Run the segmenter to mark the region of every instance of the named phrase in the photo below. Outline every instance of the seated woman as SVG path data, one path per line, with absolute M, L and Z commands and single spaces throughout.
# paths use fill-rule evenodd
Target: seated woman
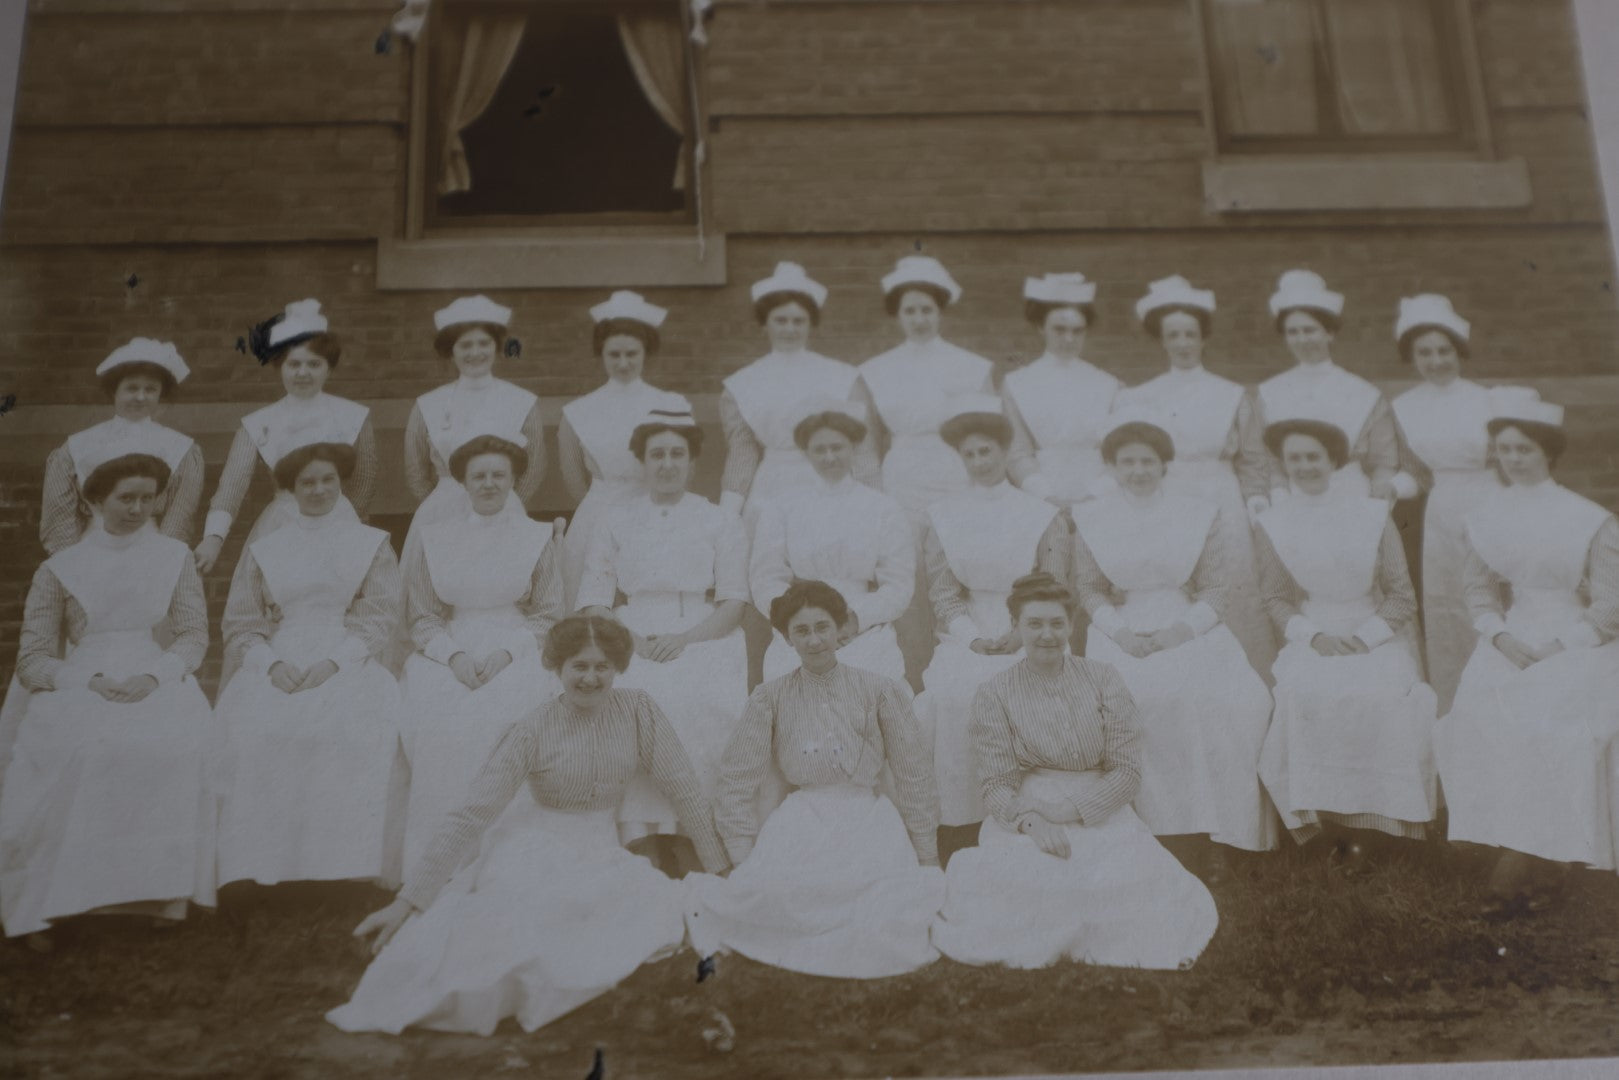
M 1463 577 L 1479 640 L 1461 678 L 1453 709 L 1435 729 L 1435 752 L 1450 813 L 1449 838 L 1501 847 L 1485 913 L 1497 916 L 1544 908 L 1555 901 L 1570 863 L 1611 871 L 1619 867 L 1614 814 L 1618 809 L 1612 744 L 1619 731 L 1619 542 L 1619 523 L 1611 512 L 1555 483 L 1550 473 L 1565 447 L 1561 407 L 1530 400 L 1517 403 L 1487 425 L 1496 459 L 1510 486 L 1472 511 L 1464 521 L 1469 552 Z
M 1141 778 L 1140 728 L 1130 693 L 1111 666 L 1071 655 L 1068 646 L 1076 603 L 1072 593 L 1049 575 L 1035 572 L 1016 581 L 1007 602 L 1025 657 L 983 684 L 974 700 L 972 729 L 989 817 L 981 826 L 979 846 L 956 853 L 947 872 L 947 903 L 933 930 L 933 941 L 944 955 L 963 963 L 1037 968 L 1068 958 L 1094 964 L 1154 968 L 1188 967 L 1197 959 L 1217 928 L 1218 916 L 1209 891 L 1162 847 L 1130 807 Z
M 971 704 L 979 684 L 1019 660 L 1021 645 L 1004 607 L 1013 581 L 1035 568 L 1062 578 L 1069 576 L 1071 544 L 1069 526 L 1052 503 L 1011 486 L 1006 466 L 1013 430 L 996 395 L 965 395 L 948 402 L 939 437 L 957 452 L 971 481 L 967 491 L 937 501 L 927 508 L 923 550 L 935 625 L 940 628 L 939 641 L 922 679 L 924 689 L 915 702 L 916 715 L 933 738 L 933 759 L 940 803 L 941 847 L 955 848 L 971 842 L 985 816 L 969 732 Z
M 613 620 L 575 615 L 558 622 L 546 640 L 545 661 L 564 689 L 508 729 L 454 811 L 437 823 L 431 844 L 395 900 L 360 923 L 356 937 L 377 936 L 371 951 L 378 953 L 348 1003 L 326 1014 L 342 1030 L 398 1033 L 407 1027 L 488 1035 L 508 1015 L 531 1032 L 610 990 L 644 963 L 677 951 L 684 941 L 683 887 L 619 845 L 615 823 L 617 803 L 636 769 L 649 776 L 674 805 L 706 868 L 720 873 L 728 864 L 681 743 L 655 702 L 644 692 L 614 688 L 614 679 L 630 662 L 634 643 L 629 632 Z
M 1292 495 L 1259 515 L 1255 537 L 1262 601 L 1287 643 L 1275 663 L 1274 717 L 1261 754 L 1260 775 L 1294 840 L 1304 844 L 1329 825 L 1420 839 L 1437 806 L 1430 740 L 1437 702 L 1431 688 L 1421 680 L 1415 633 L 1416 603 L 1400 540 L 1384 500 L 1328 490 L 1334 474 L 1351 459 L 1343 430 L 1321 421 L 1298 419 L 1268 426 L 1265 443 L 1286 469 Z M 1352 864 L 1366 855 L 1361 844 L 1340 836 L 1333 850 Z
M 802 667 L 756 688 L 723 757 L 714 819 L 736 869 L 726 880 L 704 874 L 689 877 L 688 927 L 692 944 L 704 957 L 726 948 L 768 965 L 809 974 L 854 978 L 885 977 L 917 969 L 937 958 L 928 930 L 945 897 L 935 849 L 936 797 L 925 738 L 910 709 L 909 694 L 898 681 L 839 662 L 838 641 L 849 612 L 840 592 L 821 581 L 796 582 L 771 604 L 771 621 L 798 653 Z M 755 800 L 773 759 L 795 791 L 760 826 Z M 893 780 L 899 807 L 874 789 L 885 766 Z
M 404 566 L 407 613 L 416 650 L 406 662 L 402 687 L 411 778 L 403 869 L 407 878 L 440 819 L 461 801 L 476 772 L 511 725 L 531 711 L 535 702 L 555 692 L 555 680 L 541 664 L 540 644 L 561 614 L 562 592 L 551 528 L 507 509 L 512 486 L 529 463 L 523 447 L 494 435 L 474 435 L 451 454 L 448 468 L 470 497 L 470 509 L 457 516 L 433 522 L 421 531 L 421 542 L 409 548 Z
M 19 685 L 28 693 L 0 793 L 0 920 L 8 937 L 42 931 L 55 919 L 89 912 L 128 911 L 183 919 L 188 901 L 214 905 L 214 799 L 205 786 L 205 754 L 212 711 L 192 676 L 204 657 L 208 641 L 204 592 L 187 545 L 146 526 L 171 473 L 162 459 L 134 453 L 101 464 L 88 475 L 81 491 L 93 517 L 82 539 L 52 556 L 36 571 L 25 605 L 17 666 Z M 166 650 L 153 637 L 160 624 L 173 636 Z
M 1263 679 L 1252 669 L 1240 644 L 1222 620 L 1230 560 L 1219 512 L 1211 501 L 1163 492 L 1162 483 L 1175 448 L 1166 430 L 1123 414 L 1102 441 L 1102 453 L 1119 489 L 1076 509 L 1075 578 L 1081 601 L 1091 619 L 1084 656 L 1115 667 L 1136 703 L 1141 725 L 1143 773 L 1134 808 L 1157 836 L 1205 835 L 1216 844 L 1261 851 L 1276 846 L 1275 819 L 1258 777 L 1259 754 L 1270 722 L 1273 701 Z M 1224 853 L 1217 845 L 1202 852 L 1205 873 L 1218 878 L 1224 871 Z
M 646 493 L 608 509 L 593 533 L 577 598 L 584 613 L 618 618 L 632 633 L 636 660 L 619 680 L 619 686 L 647 691 L 666 712 L 697 774 L 705 801 L 713 796 L 721 755 L 747 702 L 747 654 L 739 622 L 747 597 L 747 538 L 739 518 L 686 489 L 704 434 L 681 398 L 680 404 L 650 412 L 629 436 L 629 449 L 643 465 Z M 646 776 L 634 778 L 620 808 L 620 835 L 627 843 L 674 832 L 679 821 L 674 807 L 655 790 Z M 657 852 L 664 868 L 692 869 L 686 846 L 654 841 L 644 845 Z M 627 599 L 615 612 L 612 606 L 618 592 Z
M 795 579 L 825 581 L 842 595 L 850 620 L 839 630 L 846 644 L 842 662 L 903 681 L 904 662 L 892 624 L 906 609 L 914 592 L 916 548 L 911 530 L 897 501 L 857 481 L 852 472 L 856 449 L 866 438 L 866 426 L 849 403 L 829 402 L 796 425 L 793 438 L 814 469 L 818 481 L 808 488 L 784 493 L 762 505 L 752 542 L 749 577 L 754 605 L 766 611 Z M 793 649 L 783 636 L 777 635 L 764 655 L 763 678 L 775 679 L 794 670 Z
M 388 534 L 333 512 L 355 462 L 354 450 L 345 444 L 319 443 L 289 451 L 274 468 L 278 488 L 292 493 L 299 512 L 290 523 L 248 545 L 236 567 L 221 627 L 229 666 L 236 669 L 221 691 L 216 716 L 226 741 L 226 769 L 218 848 L 219 882 L 369 879 L 396 885 L 407 776 L 396 725 L 400 701 L 398 682 L 379 662 L 402 616 L 402 583 Z

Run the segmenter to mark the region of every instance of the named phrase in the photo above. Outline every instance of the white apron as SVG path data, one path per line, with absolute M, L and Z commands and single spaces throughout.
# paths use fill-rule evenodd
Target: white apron
M 460 382 L 447 384 L 420 396 L 417 401 L 434 453 L 433 462 L 439 481 L 418 507 L 412 519 L 403 549 L 402 561 L 408 560 L 424 528 L 434 523 L 459 518 L 471 512 L 470 496 L 448 471 L 448 462 L 454 451 L 475 435 L 488 434 L 516 443 L 524 442 L 523 424 L 539 398 L 527 390 L 500 379 L 493 379 L 491 387 L 476 396 L 477 411 L 468 411 L 466 393 L 457 393 Z M 514 488 L 503 512 L 525 517 L 527 512 Z
M 292 450 L 316 443 L 340 443 L 353 447 L 369 414 L 367 406 L 322 392 L 309 406 L 293 406 L 285 398 L 244 416 L 242 425 L 266 466 L 272 473 L 276 464 Z M 296 501 L 290 491 L 276 487 L 274 495 L 251 527 L 246 542 L 250 543 L 290 522 L 298 513 Z M 346 497 L 341 497 L 331 513 L 358 522 L 358 514 Z
M 1058 510 L 1050 503 L 1003 483 L 989 489 L 979 486 L 930 506 L 928 515 L 955 577 L 968 591 L 975 637 L 997 639 L 1011 627 L 1006 603 L 1013 582 L 1035 567 L 1039 545 Z M 985 655 L 971 651 L 971 640 L 959 640 L 948 627 L 940 627 L 938 646 L 923 676 L 924 691 L 915 700 L 915 713 L 932 735 L 941 825 L 956 826 L 980 822 L 985 816 L 971 734 L 971 709 L 978 686 L 1022 658 L 1021 650 L 1005 655 Z
M 1271 718 L 1271 695 L 1223 623 L 1179 646 L 1141 658 L 1131 657 L 1093 623 L 1088 630 L 1085 656 L 1110 664 L 1120 673 L 1137 706 L 1142 734 L 1143 780 L 1133 806 L 1156 835 L 1207 834 L 1215 841 L 1250 850 L 1266 850 L 1276 845 L 1276 826 L 1257 774 L 1260 753 Z M 1143 505 L 1120 492 L 1076 510 L 1077 530 L 1112 586 L 1126 596 L 1118 611 L 1131 630 L 1145 635 L 1184 620 L 1193 603 L 1187 591 L 1216 512 L 1211 502 L 1166 494 Z
M 54 690 L 30 695 L 0 796 L 0 916 L 10 937 L 43 929 L 54 919 L 132 903 L 167 902 L 166 914 L 182 913 L 186 899 L 208 907 L 214 904 L 214 796 L 206 789 L 205 772 L 212 716 L 206 699 L 190 675 L 161 686 L 139 703 L 111 703 L 85 686 L 96 672 L 117 680 L 150 671 L 162 653 L 152 633 L 165 620 L 182 568 L 191 555 L 186 545 L 147 529 L 129 546 L 114 550 L 85 539 L 49 558 L 46 565 L 87 614 L 82 638 L 69 646 Z
M 1490 641 L 1481 639 L 1463 672 L 1453 708 L 1436 730 L 1435 747 L 1450 813 L 1450 838 L 1510 848 L 1553 860 L 1576 862 L 1607 870 L 1619 868 L 1613 815 L 1619 813 L 1613 741 L 1619 730 L 1619 641 L 1596 647 L 1572 647 L 1519 671 Z M 1512 488 L 1486 503 L 1467 517 L 1466 530 L 1474 551 L 1511 585 L 1512 603 L 1506 616 L 1506 630 L 1533 647 L 1543 647 L 1579 628 L 1588 602 L 1579 594 L 1592 539 L 1611 516 L 1605 509 L 1549 481 L 1528 491 Z
M 778 494 L 817 483 L 817 473 L 793 440 L 795 425 L 828 399 L 847 400 L 858 373 L 854 366 L 806 350 L 796 354 L 770 353 L 722 380 L 764 452 L 751 483 L 745 509 L 749 524 L 756 518 L 761 502 Z
M 1257 390 L 1265 425 L 1293 419 L 1308 419 L 1332 424 L 1344 433 L 1352 458 L 1332 476 L 1330 491 L 1350 497 L 1367 497 L 1370 493 L 1370 479 L 1360 461 L 1353 457 L 1353 451 L 1381 395 L 1374 385 L 1326 361 L 1316 369 L 1300 365 L 1262 382 Z M 1277 464 L 1272 465 L 1277 471 L 1273 501 L 1288 488 Z
M 1054 497 L 1073 504 L 1104 493 L 1116 487 L 1100 456 L 1100 444 L 1106 433 L 1107 418 L 1122 384 L 1112 376 L 1083 360 L 1064 361 L 1047 354 L 1005 377 L 1002 393 L 1013 400 L 1033 439 L 1041 476 L 1045 478 Z
M 1432 690 L 1420 680 L 1414 644 L 1407 632 L 1399 634 L 1363 655 L 1320 656 L 1309 643 L 1289 642 L 1276 660 L 1273 720 L 1261 754 L 1260 774 L 1287 828 L 1296 829 L 1306 824 L 1298 811 L 1377 815 L 1412 823 L 1428 822 L 1436 812 L 1437 796 L 1430 741 L 1436 706 Z M 1349 636 L 1376 611 L 1373 591 L 1380 540 L 1388 517 L 1384 500 L 1333 497 L 1324 502 L 1290 500 L 1259 516 L 1284 565 L 1307 597 L 1301 612 L 1326 634 Z
M 219 846 L 220 883 L 249 879 L 265 884 L 295 880 L 372 880 L 397 885 L 407 774 L 396 724 L 401 701 L 397 681 L 381 664 L 369 658 L 341 664 L 337 673 L 317 688 L 288 695 L 274 686 L 266 669 L 252 664 L 240 668 L 221 693 L 216 716 L 227 742 L 228 779 L 222 803 Z M 293 523 L 253 543 L 249 548 L 280 614 L 265 662 L 284 661 L 302 670 L 335 656 L 349 634 L 343 620 L 387 534 L 372 527 L 336 523 L 312 530 Z

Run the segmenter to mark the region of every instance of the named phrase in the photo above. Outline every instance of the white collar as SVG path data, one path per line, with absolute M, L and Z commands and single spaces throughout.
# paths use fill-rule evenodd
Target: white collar
M 1298 377 L 1308 379 L 1323 379 L 1339 370 L 1334 361 L 1330 358 L 1317 363 L 1295 363 L 1293 371 Z
M 96 511 L 92 511 L 92 520 L 84 533 L 83 540 L 91 545 L 105 550 L 120 551 L 129 549 L 144 537 L 154 526 L 150 520 L 142 528 L 121 536 L 116 536 L 105 530 L 103 515 Z
M 842 479 L 834 483 L 828 483 L 821 479 L 817 472 L 817 480 L 823 493 L 832 494 L 843 494 L 859 483 L 854 477 L 851 469 Z
M 629 382 L 623 382 L 613 377 L 609 376 L 603 388 L 606 393 L 610 394 L 625 395 L 639 391 L 645 385 L 642 378 L 638 376 Z
M 456 385 L 457 389 L 465 391 L 480 392 L 488 389 L 496 382 L 492 369 L 480 375 L 470 376 L 459 374 Z
M 315 516 L 305 515 L 301 510 L 291 518 L 292 523 L 300 529 L 311 532 L 320 531 L 334 527 L 333 523 L 337 520 L 337 507 L 335 502 L 333 506 L 326 514 Z
M 1165 496 L 1161 482 L 1159 487 L 1152 493 L 1146 496 L 1139 496 L 1125 488 L 1122 484 L 1117 487 L 1122 498 L 1124 505 L 1137 512 L 1144 513 L 1157 508 L 1164 503 Z
M 974 482 L 970 483 L 968 490 L 970 497 L 982 500 L 996 499 L 1003 497 L 1013 489 L 1009 479 L 1003 476 L 1001 480 L 992 485 L 985 485 Z
M 1170 379 L 1185 381 L 1197 379 L 1207 373 L 1201 362 L 1194 367 L 1187 369 L 1176 368 L 1172 365 L 1167 369 L 1167 374 Z

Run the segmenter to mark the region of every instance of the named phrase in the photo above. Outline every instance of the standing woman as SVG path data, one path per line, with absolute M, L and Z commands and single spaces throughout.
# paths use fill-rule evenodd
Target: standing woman
M 561 582 L 551 528 L 509 509 L 512 490 L 531 460 L 523 446 L 496 435 L 476 434 L 450 454 L 446 468 L 467 494 L 467 507 L 459 516 L 441 519 L 421 529 L 420 542 L 407 550 L 403 567 L 410 633 L 417 650 L 406 661 L 403 683 L 404 712 L 407 716 L 406 747 L 412 770 L 405 838 L 404 871 L 407 878 L 441 818 L 463 799 L 470 782 L 508 728 L 555 689 L 555 680 L 542 665 L 540 651 L 548 631 L 561 615 Z
M 720 505 L 738 513 L 746 507 L 751 524 L 764 500 L 786 491 L 813 486 L 815 473 L 794 441 L 795 426 L 807 415 L 806 401 L 849 398 L 859 373 L 853 366 L 807 349 L 811 328 L 817 325 L 827 296 L 827 287 L 809 278 L 801 265 L 780 261 L 771 276 L 754 283 L 751 289 L 755 317 L 768 336 L 772 351 L 725 378 L 719 408 L 727 445 Z M 876 465 L 869 439 L 861 440 L 856 472 L 862 481 L 876 482 Z
M 581 606 L 576 598 L 594 531 L 613 507 L 633 502 L 645 493 L 644 466 L 629 450 L 631 434 L 653 408 L 690 408 L 681 396 L 657 389 L 643 381 L 645 365 L 659 351 L 659 331 L 668 310 L 649 303 L 632 291 L 617 291 L 606 301 L 589 309 L 595 324 L 592 346 L 606 369 L 607 380 L 601 387 L 564 405 L 558 432 L 559 460 L 563 481 L 577 507 L 569 522 L 562 551 L 565 610 L 572 611 Z
M 719 873 L 728 865 L 692 770 L 667 720 L 647 693 L 614 687 L 615 676 L 631 662 L 632 635 L 613 620 L 575 615 L 558 622 L 547 638 L 543 661 L 560 679 L 562 692 L 534 705 L 510 727 L 449 812 L 435 822 L 432 842 L 393 903 L 367 917 L 354 931 L 361 939 L 376 934 L 372 962 L 348 1003 L 327 1013 L 327 1020 L 344 1030 L 399 1033 L 407 1027 L 490 1035 L 508 1015 L 530 1032 L 611 990 L 642 965 L 678 951 L 684 939 L 684 887 L 620 845 L 615 828 L 615 807 L 635 771 L 649 776 L 674 805 L 706 868 Z
M 1007 602 L 1025 658 L 984 683 L 975 696 L 972 727 L 984 800 L 992 815 L 982 824 L 979 845 L 956 854 L 947 871 L 947 902 L 932 934 L 941 953 L 963 963 L 1037 969 L 1068 958 L 1087 963 L 1150 968 L 1189 968 L 1218 927 L 1217 911 L 1208 890 L 1163 848 L 1130 806 L 1141 777 L 1140 726 L 1130 693 L 1111 666 L 1069 653 L 1075 602 L 1072 592 L 1048 575 L 1036 572 L 1017 580 Z
M 619 679 L 619 686 L 646 691 L 662 707 L 694 768 L 704 801 L 713 797 L 721 755 L 741 715 L 747 696 L 747 653 L 739 622 L 748 599 L 746 534 L 738 517 L 686 489 L 704 436 L 687 406 L 651 411 L 629 436 L 629 452 L 643 466 L 645 494 L 608 509 L 594 532 L 578 594 L 579 607 L 587 614 L 616 618 L 633 633 L 635 660 Z M 675 807 L 657 792 L 648 777 L 635 777 L 619 809 L 620 837 L 627 842 L 674 832 L 679 822 Z M 658 840 L 664 863 L 679 862 L 679 853 Z M 615 595 L 622 593 L 626 603 L 614 610 Z
M 941 855 L 972 840 L 952 830 L 978 826 L 985 816 L 969 728 L 972 702 L 980 684 L 1019 660 L 1022 647 L 1005 605 L 1014 581 L 1036 568 L 1062 581 L 1069 577 L 1071 543 L 1069 526 L 1050 502 L 1011 486 L 1007 476 L 1007 457 L 1012 435 L 1000 398 L 989 393 L 958 397 L 945 406 L 950 415 L 939 428 L 940 440 L 956 451 L 972 484 L 965 492 L 938 500 L 929 507 L 922 546 L 930 601 L 940 636 L 914 706 L 918 717 L 933 739 L 935 771 L 940 803 Z
M 279 401 L 246 415 L 234 438 L 205 520 L 204 538 L 195 551 L 199 570 L 205 574 L 212 568 L 245 497 L 259 459 L 270 470 L 290 450 L 317 442 L 343 443 L 355 448 L 356 462 L 353 476 L 335 512 L 354 519 L 369 505 L 377 469 L 375 440 L 367 406 L 326 394 L 322 388 L 343 354 L 340 340 L 333 334 L 317 300 L 309 299 L 288 304 L 284 312 L 253 328 L 248 346 L 261 363 L 275 366 L 287 393 Z M 279 489 L 248 532 L 248 543 L 280 527 L 298 514 L 292 493 Z
M 1464 572 L 1467 599 L 1479 640 L 1460 680 L 1454 706 L 1435 731 L 1435 748 L 1450 814 L 1450 838 L 1503 848 L 1492 877 L 1486 914 L 1503 915 L 1546 907 L 1556 900 L 1569 863 L 1611 871 L 1619 868 L 1613 740 L 1619 729 L 1619 570 L 1619 523 L 1611 512 L 1557 484 L 1551 473 L 1566 447 L 1562 407 L 1524 398 L 1487 423 L 1494 453 L 1509 486 L 1468 513 L 1465 528 L 1470 550 Z
M 687 925 L 692 944 L 703 957 L 727 948 L 762 963 L 802 973 L 847 978 L 877 978 L 910 972 L 937 959 L 928 931 L 945 897 L 935 849 L 936 797 L 925 737 L 911 711 L 908 692 L 901 682 L 839 662 L 837 641 L 848 614 L 841 592 L 820 581 L 799 581 L 771 602 L 770 620 L 799 656 L 800 668 L 757 687 L 724 754 L 715 812 L 716 827 L 736 868 L 729 877 L 691 876 Z M 760 825 L 756 797 L 773 761 L 795 789 Z M 892 776 L 896 801 L 875 790 L 884 769 Z
M 1007 417 L 1014 431 L 1009 468 L 1014 484 L 1065 508 L 1106 492 L 1112 486 L 1098 454 L 1107 416 L 1123 384 L 1082 358 L 1088 331 L 1095 323 L 1095 284 L 1080 273 L 1060 273 L 1025 279 L 1025 318 L 1044 335 L 1045 353 L 1033 362 L 1007 375 L 1003 383 Z
M 1115 667 L 1136 704 L 1142 735 L 1142 781 L 1134 807 L 1156 836 L 1205 835 L 1213 844 L 1265 851 L 1276 845 L 1275 821 L 1259 781 L 1258 764 L 1272 712 L 1271 695 L 1223 620 L 1232 562 L 1219 509 L 1209 500 L 1168 492 L 1165 471 L 1178 458 L 1171 436 L 1157 425 L 1121 415 L 1102 443 L 1103 458 L 1114 471 L 1119 490 L 1076 509 L 1075 577 L 1081 601 L 1091 619 L 1084 656 Z M 1205 873 L 1217 877 L 1224 873 L 1224 850 L 1216 845 L 1205 851 Z
M 1433 691 L 1421 679 L 1415 632 L 1416 601 L 1398 534 L 1382 500 L 1329 491 L 1335 473 L 1351 460 L 1344 432 L 1317 420 L 1284 421 L 1265 429 L 1265 444 L 1286 470 L 1292 495 L 1259 516 L 1255 539 L 1262 596 L 1276 627 L 1288 643 L 1275 662 L 1274 717 L 1261 754 L 1260 775 L 1286 825 L 1301 844 L 1329 827 L 1371 830 L 1420 840 L 1436 809 L 1436 788 L 1430 741 L 1436 706 Z M 1341 836 L 1334 848 L 1354 861 L 1365 852 Z
M 881 459 L 881 489 L 900 504 L 911 524 L 919 549 L 929 506 L 937 500 L 966 490 L 969 482 L 959 456 L 939 438 L 939 427 L 947 418 L 948 401 L 965 394 L 994 392 L 992 362 L 940 338 L 941 313 L 961 298 L 961 287 L 936 258 L 912 255 L 901 258 L 882 282 L 886 312 L 897 320 L 905 336 L 904 343 L 861 364 L 852 398 L 865 408 L 873 448 Z M 934 637 L 925 578 L 919 577 L 912 603 L 895 625 L 910 681 L 916 686 L 932 652 Z
M 460 298 L 434 314 L 436 352 L 456 366 L 458 379 L 418 397 L 408 419 L 404 442 L 406 484 L 420 502 L 406 538 L 404 557 L 407 561 L 423 529 L 436 521 L 464 519 L 469 508 L 466 492 L 450 471 L 449 456 L 475 434 L 489 434 L 525 448 L 525 464 L 517 474 L 519 481 L 509 495 L 509 512 L 522 516 L 541 483 L 546 466 L 539 397 L 492 374 L 496 360 L 507 348 L 511 310 L 481 295 Z
M 323 443 L 292 450 L 275 465 L 276 484 L 294 495 L 299 512 L 290 524 L 249 544 L 236 566 L 222 623 L 227 670 L 215 715 L 226 740 L 226 776 L 218 849 L 220 883 L 249 879 L 265 884 L 297 880 L 399 880 L 399 840 L 403 826 L 406 773 L 397 726 L 399 685 L 380 661 L 403 615 L 402 583 L 388 534 L 333 513 L 355 460 L 348 445 Z
M 54 919 L 90 912 L 137 912 L 174 920 L 185 917 L 187 902 L 214 905 L 214 815 L 203 772 L 212 711 L 192 676 L 206 652 L 208 637 L 202 583 L 186 545 L 147 527 L 159 495 L 171 480 L 167 464 L 148 454 L 130 454 L 102 463 L 87 476 L 81 492 L 93 516 L 82 539 L 52 556 L 36 571 L 26 600 L 16 673 L 28 697 L 0 793 L 0 918 L 9 937 L 41 931 Z M 158 646 L 153 633 L 161 625 L 173 634 L 167 650 Z
M 1390 405 L 1377 386 L 1336 366 L 1331 357 L 1331 344 L 1341 324 L 1344 296 L 1328 289 L 1320 274 L 1296 269 L 1283 273 L 1268 305 L 1276 326 L 1294 359 L 1296 366 L 1261 383 L 1256 392 L 1260 430 L 1278 422 L 1305 419 L 1326 423 L 1346 434 L 1349 457 L 1332 479 L 1333 491 L 1392 500 L 1404 489 L 1409 496 L 1417 493 L 1414 485 L 1401 486 L 1394 481 L 1400 462 L 1397 428 Z M 1272 503 L 1289 490 L 1286 470 L 1274 459 L 1270 462 Z
M 1504 388 L 1495 391 L 1460 377 L 1461 361 L 1470 357 L 1470 323 L 1457 314 L 1447 297 L 1427 294 L 1401 299 L 1394 332 L 1401 357 L 1414 367 L 1424 382 L 1398 396 L 1392 405 L 1417 475 L 1407 472 L 1395 479 L 1405 499 L 1420 486 L 1428 490 L 1420 531 L 1422 613 L 1428 680 L 1437 694 L 1441 716 L 1448 711 L 1464 666 L 1477 638 L 1464 595 L 1463 569 L 1468 553 L 1464 523 L 1468 514 L 1502 490 L 1501 479 L 1489 461 L 1489 434 L 1485 428 L 1504 400 L 1535 392 Z
M 1209 500 L 1218 508 L 1226 576 L 1222 621 L 1238 639 L 1253 669 L 1267 677 L 1277 650 L 1272 628 L 1260 605 L 1254 567 L 1250 518 L 1269 504 L 1268 458 L 1249 392 L 1239 384 L 1209 372 L 1203 365 L 1204 345 L 1210 333 L 1216 304 L 1214 292 L 1195 288 L 1179 275 L 1153 282 L 1136 305 L 1136 313 L 1148 335 L 1162 344 L 1170 365 L 1167 371 L 1143 384 L 1120 392 L 1117 406 L 1160 427 L 1170 436 L 1175 453 L 1162 482 L 1165 493 Z
M 178 385 L 188 376 L 190 370 L 172 343 L 137 337 L 114 350 L 96 369 L 95 375 L 114 408 L 114 417 L 72 435 L 48 456 L 45 467 L 40 522 L 40 540 L 51 556 L 80 540 L 92 518 L 81 489 L 90 472 L 99 464 L 127 454 L 144 453 L 165 461 L 171 477 L 155 503 L 153 518 L 161 533 L 189 544 L 202 492 L 204 469 L 201 450 L 190 437 L 156 422 L 153 417 L 162 403 L 172 400 Z
M 749 577 L 754 605 L 766 609 L 797 580 L 822 580 L 842 594 L 850 620 L 842 626 L 845 663 L 902 681 L 904 664 L 892 623 L 909 606 L 915 586 L 916 546 L 902 510 L 892 498 L 857 481 L 852 471 L 856 449 L 867 437 L 867 427 L 848 402 L 830 401 L 798 423 L 793 437 L 814 477 L 811 486 L 769 501 L 759 516 L 752 542 Z M 764 655 L 763 672 L 766 681 L 786 674 L 794 668 L 792 644 L 778 634 Z

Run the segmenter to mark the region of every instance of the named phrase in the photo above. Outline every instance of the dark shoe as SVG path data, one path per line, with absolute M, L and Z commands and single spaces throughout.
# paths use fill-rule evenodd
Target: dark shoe
M 1343 840 L 1336 845 L 1328 856 L 1329 867 L 1336 872 L 1350 878 L 1363 877 L 1370 873 L 1375 864 L 1366 845 L 1359 841 Z

